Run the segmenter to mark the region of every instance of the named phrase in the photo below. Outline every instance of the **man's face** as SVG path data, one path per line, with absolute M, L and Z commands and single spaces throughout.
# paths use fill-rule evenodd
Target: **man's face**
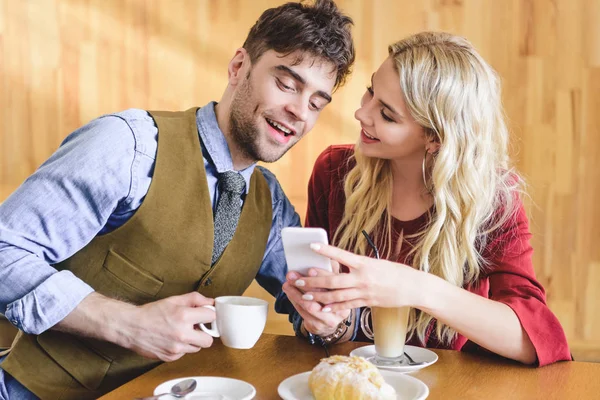
M 307 133 L 312 129 L 322 109 L 330 102 L 336 76 L 335 67 L 329 62 L 298 51 L 284 57 L 270 49 L 262 55 L 260 59 L 247 67 L 236 86 L 231 105 L 230 122 L 231 136 L 245 156 L 255 161 L 274 162 L 282 156 Z

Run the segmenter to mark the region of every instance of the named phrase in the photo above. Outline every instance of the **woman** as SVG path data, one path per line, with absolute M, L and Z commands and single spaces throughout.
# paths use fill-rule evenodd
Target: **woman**
M 348 273 L 336 275 L 314 270 L 306 278 L 290 272 L 284 290 L 300 314 L 296 326 L 299 333 L 320 335 L 328 343 L 354 339 L 369 340 L 370 319 L 358 317 L 366 306 L 393 307 L 411 306 L 408 343 L 421 346 L 462 350 L 486 350 L 528 364 L 544 365 L 571 358 L 562 326 L 546 305 L 544 289 L 535 278 L 527 217 L 520 199 L 522 180 L 510 166 L 507 153 L 508 133 L 502 111 L 499 80 L 492 69 L 465 39 L 444 33 L 420 33 L 389 46 L 389 56 L 374 74 L 355 116 L 362 128 L 357 146 L 330 146 L 317 160 L 309 186 L 309 202 L 306 225 L 325 228 L 336 246 L 314 246 L 314 250 L 345 266 Z M 385 260 L 376 260 L 361 230 L 368 232 Z

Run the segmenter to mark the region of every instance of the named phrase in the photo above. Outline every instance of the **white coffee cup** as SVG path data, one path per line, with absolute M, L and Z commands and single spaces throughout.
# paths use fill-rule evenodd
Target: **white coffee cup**
M 211 329 L 207 328 L 205 324 L 199 324 L 200 328 L 208 334 L 214 337 L 219 337 L 225 346 L 237 349 L 248 349 L 253 347 L 260 337 L 264 329 L 266 322 L 268 310 L 268 302 L 264 300 L 255 298 L 239 296 L 223 296 L 215 298 L 215 306 L 202 306 L 214 310 L 216 314 L 216 319 L 211 325 Z

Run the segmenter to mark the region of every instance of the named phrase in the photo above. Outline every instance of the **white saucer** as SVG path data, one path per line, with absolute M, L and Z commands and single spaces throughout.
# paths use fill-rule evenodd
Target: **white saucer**
M 256 394 L 256 389 L 250 384 L 240 380 L 222 377 L 212 377 L 202 376 L 200 377 L 190 377 L 174 379 L 163 383 L 156 387 L 154 391 L 154 395 L 167 393 L 171 390 L 172 386 L 185 379 L 195 379 L 197 383 L 196 389 L 190 394 L 185 397 L 185 399 L 194 400 L 251 400 Z M 172 396 L 165 396 L 160 399 L 171 400 L 177 399 Z
M 404 350 L 415 362 L 422 362 L 425 364 L 415 365 L 408 365 L 393 367 L 384 367 L 378 366 L 379 369 L 383 369 L 393 371 L 404 373 L 413 372 L 433 364 L 438 360 L 437 354 L 427 349 L 415 346 L 405 345 Z M 357 356 L 367 358 L 375 356 L 375 345 L 368 345 L 356 349 L 351 352 L 349 356 Z
M 389 371 L 381 371 L 381 373 L 387 383 L 391 385 L 396 391 L 397 395 L 397 399 L 408 400 L 419 400 L 426 399 L 429 394 L 429 389 L 423 382 L 411 376 L 399 374 Z M 308 384 L 308 380 L 311 372 L 301 373 L 288 378 L 281 382 L 278 388 L 278 394 L 285 400 L 314 400 Z

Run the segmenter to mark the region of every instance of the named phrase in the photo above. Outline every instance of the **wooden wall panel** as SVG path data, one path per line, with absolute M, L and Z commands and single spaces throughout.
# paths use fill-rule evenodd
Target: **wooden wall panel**
M 534 234 L 536 272 L 547 289 L 549 304 L 564 325 L 576 357 L 598 359 L 600 352 L 600 316 L 595 305 L 600 304 L 600 208 L 596 205 L 600 194 L 600 17 L 600 0 L 340 0 L 338 4 L 354 18 L 357 60 L 352 79 L 337 94 L 312 133 L 279 162 L 271 166 L 302 216 L 306 206 L 306 184 L 316 157 L 328 144 L 354 142 L 359 132 L 353 114 L 371 74 L 387 56 L 387 44 L 420 30 L 445 30 L 466 36 L 501 75 L 504 86 L 504 101 L 513 134 L 513 153 L 518 166 L 528 180 L 531 199 L 529 207 Z M 241 45 L 249 28 L 265 8 L 283 3 L 275 0 L 0 0 L 0 201 L 5 198 L 52 153 L 68 133 L 99 115 L 132 107 L 177 110 L 219 99 L 226 84 L 226 65 L 236 48 Z M 267 330 L 290 333 L 288 322 L 272 314 Z M 249 293 L 266 296 L 253 285 Z

